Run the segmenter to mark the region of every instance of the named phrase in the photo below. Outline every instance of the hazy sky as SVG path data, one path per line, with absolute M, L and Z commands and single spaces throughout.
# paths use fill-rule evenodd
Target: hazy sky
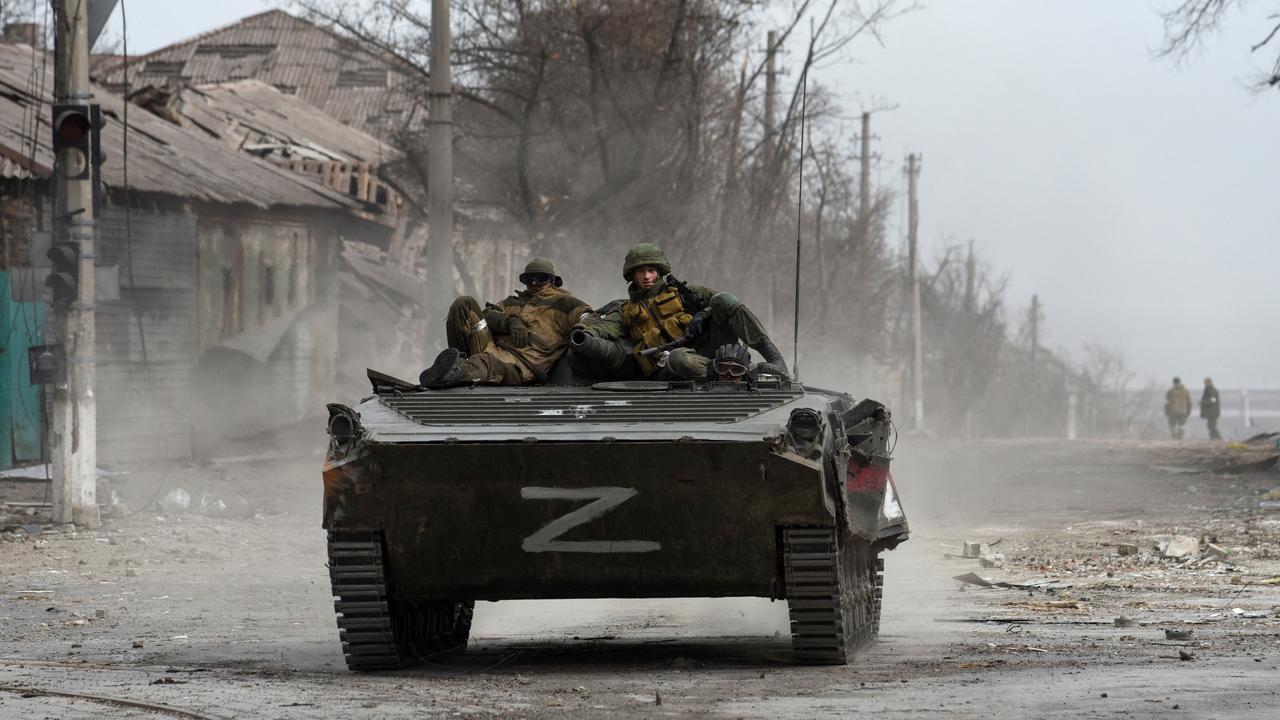
M 1162 36 L 1155 0 L 934 0 L 885 28 L 885 47 L 866 42 L 852 49 L 854 59 L 824 70 L 820 80 L 840 91 L 852 116 L 860 111 L 860 98 L 875 96 L 899 107 L 874 119 L 884 183 L 898 184 L 903 155 L 909 150 L 923 153 L 921 239 L 928 258 L 948 240 L 975 240 L 996 271 L 1011 274 L 1009 302 L 1024 305 L 1038 292 L 1047 315 L 1045 344 L 1080 355 L 1083 342 L 1097 342 L 1123 348 L 1143 378 L 1165 382 L 1175 373 L 1197 384 L 1208 373 L 1223 387 L 1280 387 L 1280 203 L 1275 176 L 1280 167 L 1280 91 L 1256 97 L 1243 88 L 1243 80 L 1270 57 L 1251 58 L 1247 47 L 1264 32 L 1260 3 L 1250 16 L 1233 16 L 1226 31 L 1210 39 L 1202 55 L 1181 67 L 1151 57 Z M 258 0 L 183 3 L 179 13 L 171 0 L 128 0 L 131 52 L 139 54 L 275 5 Z
M 1266 32 L 1258 15 L 1238 17 L 1191 62 L 1179 67 L 1151 57 L 1163 30 L 1152 3 L 1141 0 L 989 0 L 966 2 L 936 0 L 886 28 L 885 48 L 869 42 L 855 49 L 856 60 L 825 71 L 822 81 L 838 87 L 853 112 L 859 110 L 858 95 L 883 97 L 901 107 L 874 120 L 887 182 L 899 183 L 902 158 L 909 149 L 925 155 L 921 183 L 921 239 L 927 249 L 972 238 L 996 267 L 1011 274 L 1010 302 L 1025 305 L 1038 292 L 1047 312 L 1047 344 L 1078 354 L 1086 341 L 1123 347 L 1137 371 L 1164 384 L 1176 373 L 1196 385 L 1208 373 L 1223 387 L 1280 387 L 1280 205 L 1276 176 L 1280 166 L 1280 91 L 1257 97 L 1242 88 L 1245 79 L 1272 57 L 1249 58 L 1248 47 Z

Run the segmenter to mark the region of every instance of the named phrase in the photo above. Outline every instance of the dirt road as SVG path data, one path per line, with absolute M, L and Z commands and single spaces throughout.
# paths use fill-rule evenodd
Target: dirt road
M 1058 443 L 949 443 L 906 439 L 898 446 L 895 475 L 914 530 L 913 540 L 888 556 L 882 638 L 847 668 L 799 668 L 789 665 L 785 605 L 761 600 L 534 602 L 479 604 L 472 644 L 465 656 L 409 672 L 354 676 L 344 669 L 335 630 L 319 520 L 318 460 L 238 464 L 166 475 L 167 483 L 202 481 L 224 493 L 242 491 L 259 513 L 253 520 L 142 512 L 89 533 L 10 534 L 0 545 L 0 718 L 178 717 L 197 718 L 424 717 L 847 717 L 856 713 L 885 718 L 1276 717 L 1280 633 L 1280 555 L 1280 517 L 1258 509 L 1263 494 L 1280 486 L 1277 474 L 1226 475 L 1200 472 L 1215 453 L 1201 449 Z M 1227 552 L 1223 558 L 1161 559 L 1156 544 L 1167 534 L 1203 538 Z M 964 540 L 987 542 L 1004 557 L 1004 568 L 980 568 L 977 560 L 954 558 Z M 971 571 L 991 580 L 1034 581 L 1041 587 L 984 588 L 951 579 Z M 132 477 L 135 494 L 148 495 L 157 478 Z M 1166 640 L 1166 630 L 1191 631 L 1190 639 Z M 1119 555 L 1121 543 L 1137 545 L 1136 555 Z

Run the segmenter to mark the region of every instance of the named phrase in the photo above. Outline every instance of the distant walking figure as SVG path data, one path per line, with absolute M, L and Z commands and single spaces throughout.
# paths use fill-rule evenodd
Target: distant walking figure
M 1222 439 L 1217 426 L 1221 412 L 1219 394 L 1211 378 L 1207 377 L 1204 380 L 1204 389 L 1200 403 L 1200 416 L 1206 421 L 1210 439 L 1215 440 Z
M 1191 399 L 1189 393 L 1179 378 L 1175 377 L 1173 381 L 1173 385 L 1166 393 L 1165 413 L 1168 420 L 1170 432 L 1173 439 L 1181 440 L 1185 433 L 1185 424 L 1191 412 Z

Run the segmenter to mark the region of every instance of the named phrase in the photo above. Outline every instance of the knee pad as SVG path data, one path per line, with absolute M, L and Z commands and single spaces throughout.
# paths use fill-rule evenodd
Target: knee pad
M 708 306 L 713 316 L 718 319 L 728 319 L 738 308 L 742 307 L 741 301 L 732 294 L 728 292 L 720 292 L 711 296 Z

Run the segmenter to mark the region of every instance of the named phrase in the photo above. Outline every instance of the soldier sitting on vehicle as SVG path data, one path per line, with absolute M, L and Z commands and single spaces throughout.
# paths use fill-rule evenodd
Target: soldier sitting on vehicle
M 708 368 L 707 380 L 715 382 L 744 383 L 754 386 L 762 375 L 787 376 L 785 368 L 779 368 L 766 362 L 751 364 L 750 350 L 739 342 L 720 346 Z
M 642 243 L 631 248 L 624 261 L 623 277 L 629 282 L 629 298 L 613 311 L 594 318 L 574 329 L 573 353 L 591 362 L 616 367 L 630 354 L 644 378 L 699 380 L 706 379 L 716 348 L 741 341 L 761 354 L 765 361 L 785 373 L 787 364 L 756 316 L 732 294 L 684 284 L 671 275 L 671 265 L 658 245 Z
M 477 300 L 468 296 L 459 297 L 450 307 L 446 322 L 448 346 L 420 376 L 420 385 L 429 388 L 441 388 L 470 382 L 499 385 L 521 385 L 546 382 L 549 371 L 567 350 L 569 331 L 592 310 L 588 305 L 562 288 L 563 281 L 549 259 L 533 258 L 518 279 L 527 286 L 497 305 L 490 304 L 482 311 Z

